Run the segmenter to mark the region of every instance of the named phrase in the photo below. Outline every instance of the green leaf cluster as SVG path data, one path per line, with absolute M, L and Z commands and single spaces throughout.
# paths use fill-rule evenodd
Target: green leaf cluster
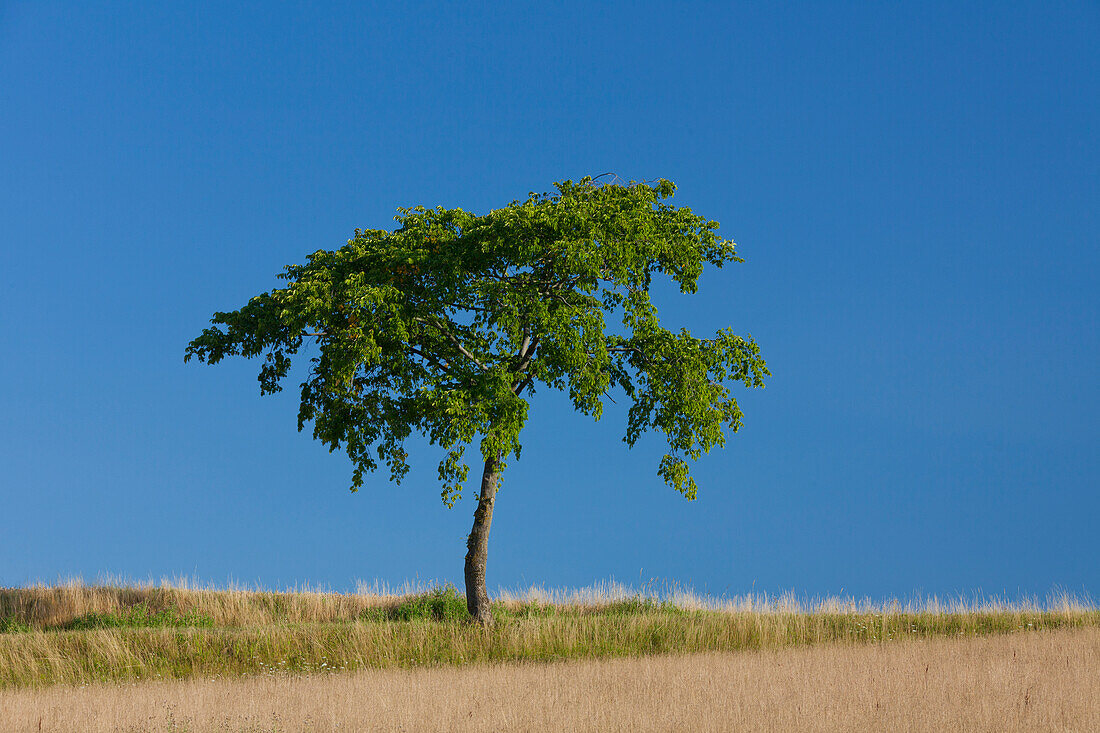
M 694 293 L 704 266 L 740 261 L 733 243 L 717 235 L 718 223 L 667 203 L 676 189 L 670 181 L 605 185 L 587 178 L 555 184 L 556 189 L 478 216 L 460 209 L 400 208 L 395 231 L 358 230 L 343 248 L 313 252 L 305 264 L 288 266 L 280 276 L 287 285 L 256 296 L 240 310 L 214 314 L 213 325 L 188 345 L 186 357 L 213 364 L 233 355 L 264 358 L 258 377 L 263 395 L 279 391 L 297 354 L 309 359 L 308 373 L 300 387 L 299 430 L 312 423 L 314 436 L 333 450 L 344 450 L 353 462 L 352 489 L 361 487 L 365 474 L 385 465 L 398 483 L 409 469 L 405 442 L 414 431 L 445 451 L 437 470 L 445 503 L 454 504 L 468 476 L 466 449 L 476 441 L 482 459 L 502 461 L 519 452 L 531 396 L 541 387 L 567 392 L 576 409 L 599 420 L 606 401 L 621 392 L 630 403 L 624 440 L 631 446 L 650 428 L 664 433 L 670 448 L 657 467 L 664 481 L 691 499 L 697 494 L 688 465 L 741 427 L 742 414 L 728 388 L 734 383 L 760 388 L 769 372 L 754 340 L 723 330 L 705 340 L 663 328 L 649 293 L 655 276 L 670 277 L 684 294 Z

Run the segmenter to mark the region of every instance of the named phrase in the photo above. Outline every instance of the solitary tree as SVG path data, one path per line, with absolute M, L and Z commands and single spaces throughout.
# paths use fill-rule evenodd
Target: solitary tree
M 737 432 L 743 416 L 727 385 L 733 382 L 760 388 L 768 371 L 755 342 L 723 329 L 707 340 L 662 328 L 649 292 L 654 274 L 668 275 L 684 293 L 694 293 L 704 264 L 738 261 L 733 244 L 717 235 L 718 224 L 666 203 L 676 189 L 672 182 L 603 184 L 587 178 L 556 184 L 556 193 L 536 195 L 480 216 L 458 209 L 399 209 L 396 231 L 358 230 L 345 247 L 314 252 L 305 265 L 290 265 L 280 276 L 288 285 L 254 297 L 240 310 L 215 314 L 210 327 L 188 345 L 185 357 L 213 364 L 230 355 L 266 356 L 258 376 L 262 395 L 278 392 L 296 354 L 315 342 L 301 391 L 298 429 L 312 421 L 314 435 L 333 451 L 342 448 L 353 462 L 352 491 L 383 462 L 398 483 L 409 469 L 404 441 L 416 430 L 446 452 L 438 468 L 444 503 L 453 506 L 469 473 L 463 452 L 477 439 L 484 469 L 465 561 L 467 609 L 477 623 L 492 623 L 485 581 L 488 538 L 498 483 L 507 458 L 520 455 L 520 437 L 537 384 L 567 391 L 576 409 L 598 419 L 611 390 L 625 394 L 630 404 L 624 441 L 632 447 L 643 432 L 654 427 L 666 435 L 669 448 L 656 473 L 690 500 L 697 490 L 686 461 L 725 443 L 725 431 Z

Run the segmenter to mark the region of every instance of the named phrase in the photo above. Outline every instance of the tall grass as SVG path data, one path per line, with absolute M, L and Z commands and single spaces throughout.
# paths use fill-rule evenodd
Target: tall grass
M 797 600 L 790 596 L 708 600 L 682 591 L 644 595 L 614 584 L 572 592 L 535 589 L 500 593 L 493 609 L 499 623 L 487 630 L 463 623 L 464 599 L 453 586 L 418 592 L 330 593 L 303 591 L 278 593 L 171 586 L 90 586 L 75 582 L 63 585 L 0 590 L 0 688 L 111 680 L 330 671 L 364 668 L 433 666 L 523 660 L 535 661 L 789 647 L 828 642 L 862 643 L 914 638 L 947 637 L 1071 627 L 1100 626 L 1100 610 L 1063 593 L 1041 604 L 1033 600 L 1012 604 L 1005 601 L 873 603 L 849 599 Z
M 396 590 L 375 586 L 358 593 L 332 593 L 309 589 L 280 592 L 272 592 L 242 588 L 222 589 L 195 586 L 181 581 L 170 583 L 88 585 L 79 580 L 71 580 L 54 586 L 38 585 L 22 588 L 0 588 L 0 620 L 11 619 L 40 630 L 62 628 L 78 619 L 92 614 L 117 615 L 141 605 L 153 612 L 193 613 L 208 619 L 215 626 L 264 626 L 276 623 L 326 623 L 352 620 L 368 609 L 394 605 L 402 599 L 422 593 L 424 589 L 407 586 Z
M 337 675 L 264 675 L 241 679 L 208 679 L 168 684 L 110 684 L 42 689 L 0 690 L 0 729 L 13 732 L 62 731 L 114 733 L 121 731 L 163 731 L 167 733 L 252 733 L 366 731 L 601 731 L 926 731 L 1030 733 L 1037 731 L 1100 731 L 1100 629 L 1093 629 L 878 644 L 835 644 L 737 654 L 672 655 L 550 664 L 489 665 L 392 670 L 369 669 Z

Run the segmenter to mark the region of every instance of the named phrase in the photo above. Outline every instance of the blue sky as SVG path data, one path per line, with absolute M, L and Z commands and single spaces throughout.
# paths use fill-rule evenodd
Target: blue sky
M 425 203 L 485 212 L 560 180 L 612 171 L 627 179 L 669 178 L 680 187 L 673 201 L 719 221 L 747 262 L 704 275 L 698 296 L 662 298 L 663 323 L 700 333 L 727 326 L 756 337 L 774 375 L 765 390 L 742 394 L 745 429 L 696 465 L 700 499 L 688 503 L 655 476 L 661 445 L 656 438 L 625 448 L 623 414 L 612 409 L 599 424 L 572 413 L 564 397 L 542 390 L 533 405 L 522 459 L 509 466 L 490 538 L 488 586 L 577 586 L 612 577 L 627 583 L 676 582 L 713 594 L 792 590 L 805 595 L 1044 594 L 1056 586 L 1100 597 L 1098 238 L 1100 227 L 1100 8 L 1094 3 L 733 4 L 727 3 L 272 4 L 0 3 L 0 240 L 0 586 L 104 574 L 350 588 L 357 579 L 460 581 L 473 500 L 448 509 L 439 502 L 434 451 L 413 445 L 414 470 L 399 488 L 378 475 L 357 494 L 348 493 L 349 462 L 295 431 L 295 390 L 260 399 L 254 363 L 183 364 L 183 350 L 216 310 L 231 310 L 278 283 L 273 275 L 316 249 L 340 247 L 356 227 L 389 228 L 396 207 Z

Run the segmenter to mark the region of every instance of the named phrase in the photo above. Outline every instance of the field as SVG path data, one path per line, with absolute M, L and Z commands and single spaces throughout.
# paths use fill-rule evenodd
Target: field
M 515 664 L 407 670 L 368 670 L 344 674 L 295 676 L 269 675 L 238 680 L 207 680 L 70 687 L 0 692 L 0 717 L 5 731 L 263 731 L 499 731 L 514 730 L 635 731 L 813 730 L 817 731 L 1100 731 L 1100 629 L 1084 629 L 949 639 L 908 640 L 885 644 L 846 644 L 726 654 L 715 653 L 543 664 Z
M 453 590 L 270 593 L 163 586 L 128 587 L 71 585 L 0 590 L 0 730 L 103 730 L 244 731 L 402 729 L 714 729 L 1099 730 L 1100 711 L 1100 611 L 1065 596 L 1039 603 L 938 602 L 875 604 L 844 599 L 799 603 L 790 597 L 711 600 L 684 593 L 641 595 L 612 585 L 568 594 L 533 590 L 502 595 L 494 607 L 498 623 L 485 631 L 462 623 L 462 598 Z

